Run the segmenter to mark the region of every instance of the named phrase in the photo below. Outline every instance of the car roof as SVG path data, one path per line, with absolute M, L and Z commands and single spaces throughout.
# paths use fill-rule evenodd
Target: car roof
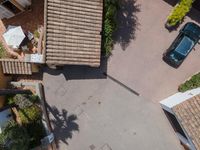
M 188 37 L 187 36 L 183 36 L 183 37 L 180 42 L 175 49 L 175 51 L 184 56 L 186 56 L 190 51 L 194 45 L 194 41 Z

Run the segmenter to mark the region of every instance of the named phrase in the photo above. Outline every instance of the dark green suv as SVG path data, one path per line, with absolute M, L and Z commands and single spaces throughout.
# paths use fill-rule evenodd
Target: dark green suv
M 179 34 L 167 51 L 165 52 L 163 56 L 163 60 L 170 65 L 176 68 L 178 68 L 187 56 L 191 51 L 193 48 L 198 42 L 200 38 L 200 28 L 197 24 L 190 22 L 189 22 L 184 25 L 184 26 L 179 32 Z

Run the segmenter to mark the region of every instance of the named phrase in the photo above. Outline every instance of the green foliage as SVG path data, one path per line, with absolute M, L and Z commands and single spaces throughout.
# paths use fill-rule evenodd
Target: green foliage
M 29 139 L 29 148 L 27 149 L 31 149 L 41 144 L 40 140 L 45 136 L 45 131 L 44 127 L 42 123 L 42 111 L 40 107 L 36 104 L 39 102 L 39 97 L 36 95 L 18 94 L 14 95 L 16 96 L 12 95 L 7 96 L 7 103 L 10 104 L 15 104 L 19 106 L 18 112 L 19 114 L 19 116 L 22 122 L 23 127 L 25 128 L 30 138 Z M 1 150 L 1 146 L 0 148 Z M 17 148 L 16 150 L 18 150 Z
M 42 112 L 40 108 L 41 107 L 39 107 L 36 105 L 31 105 L 33 106 L 22 109 L 19 109 L 19 116 L 23 124 L 26 124 L 34 122 L 41 119 L 41 116 Z
M 40 101 L 39 102 L 39 97 L 36 95 L 29 95 L 29 99 L 32 103 L 36 104 L 34 103 L 39 103 Z
M 192 6 L 192 3 L 196 0 L 181 0 L 178 5 L 176 5 L 174 9 L 172 11 L 170 15 L 168 16 L 167 21 L 170 26 L 174 26 L 181 22 L 185 16 L 190 10 Z
M 15 121 L 10 121 L 12 122 L 9 122 L 5 129 L 3 131 L 0 135 L 0 143 L 1 147 L 0 148 L 3 148 L 5 150 L 28 150 L 29 144 L 29 137 L 27 131 L 24 127 L 18 125 Z
M 39 34 L 38 30 L 35 30 L 34 32 L 34 36 L 35 38 L 39 38 L 40 36 L 40 32 Z
M 4 58 L 6 55 L 6 49 L 4 47 L 2 43 L 0 43 L 0 58 Z
M 19 106 L 20 109 L 22 109 L 32 106 L 33 104 L 30 100 L 30 96 L 26 94 L 16 94 L 13 99 L 14 99 L 15 104 Z
M 26 106 L 28 107 L 36 103 L 39 103 L 39 97 L 36 95 L 21 94 L 17 94 L 15 95 L 11 94 L 6 96 L 7 104 L 15 104 L 19 106 L 21 108 L 25 108 Z
M 30 146 L 28 147 L 33 148 L 34 148 L 34 147 L 39 145 L 41 144 L 40 140 L 45 137 L 45 130 L 41 120 L 39 120 L 39 121 L 27 124 L 25 127 L 26 128 L 28 133 L 31 138 L 30 139 Z
M 6 103 L 9 104 L 14 104 L 15 103 L 14 99 L 14 95 L 10 94 L 8 95 L 6 95 Z
M 185 92 L 185 91 L 200 87 L 200 73 L 197 74 L 191 77 L 191 79 L 180 85 L 178 90 L 181 92 Z
M 109 56 L 111 53 L 113 46 L 113 32 L 117 29 L 116 18 L 117 11 L 119 7 L 118 0 L 105 0 L 104 9 L 104 14 L 103 31 L 103 53 L 107 56 Z

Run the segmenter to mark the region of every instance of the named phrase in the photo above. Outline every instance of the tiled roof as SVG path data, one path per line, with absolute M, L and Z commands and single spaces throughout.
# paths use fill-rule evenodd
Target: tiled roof
M 0 59 L 1 65 L 2 65 L 3 73 L 6 74 L 19 74 L 30 75 L 32 74 L 32 70 L 31 63 L 23 62 L 20 61 L 16 59 Z
M 100 35 L 102 28 L 102 20 L 103 4 L 103 0 L 46 0 L 45 10 L 46 30 L 45 42 L 46 44 L 46 63 L 49 64 L 65 65 L 66 64 L 75 65 L 79 65 L 100 66 L 101 41 L 101 35 Z
M 185 130 L 190 138 L 194 144 L 197 150 L 200 150 L 200 95 L 197 95 L 187 100 L 182 103 L 179 104 L 172 108 L 172 109 L 174 112 L 181 125 Z

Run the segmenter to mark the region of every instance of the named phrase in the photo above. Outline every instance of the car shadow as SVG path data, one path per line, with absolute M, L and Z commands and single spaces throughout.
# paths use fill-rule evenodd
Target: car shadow
M 67 145 L 68 145 L 68 140 L 71 139 L 72 139 L 73 135 L 75 132 L 79 132 L 79 126 L 77 122 L 76 121 L 78 120 L 77 116 L 73 114 L 69 114 L 69 112 L 67 110 L 63 109 L 60 111 L 57 107 L 53 106 L 49 106 L 46 102 L 47 111 L 50 117 L 50 122 L 52 126 L 53 129 L 52 129 L 55 136 L 56 142 L 56 147 L 59 148 L 59 144 L 61 141 Z
M 138 28 L 139 24 L 138 19 L 136 15 L 140 10 L 141 9 L 139 4 L 135 3 L 138 1 L 134 0 L 122 0 L 124 1 L 120 1 L 120 8 L 117 14 L 117 22 L 118 28 L 113 35 L 114 41 L 115 44 L 119 43 L 122 49 L 125 51 L 131 41 L 135 39 L 135 33 Z

